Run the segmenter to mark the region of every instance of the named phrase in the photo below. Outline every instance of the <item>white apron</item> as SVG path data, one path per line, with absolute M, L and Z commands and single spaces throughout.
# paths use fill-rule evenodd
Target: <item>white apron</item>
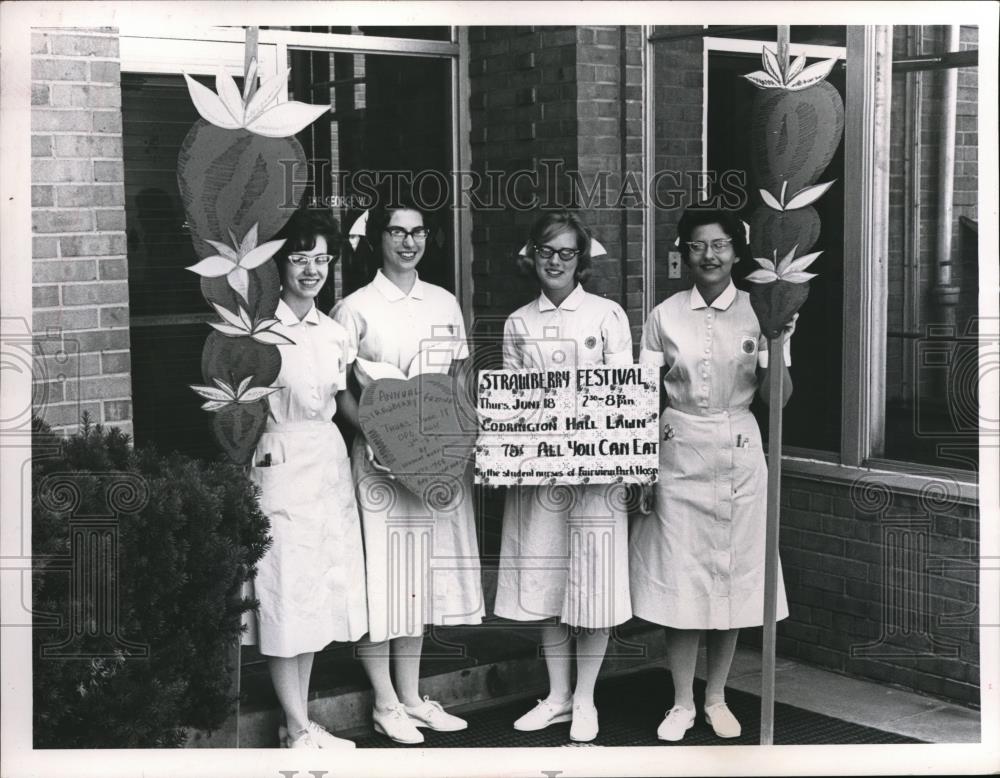
M 630 545 L 631 599 L 635 614 L 647 621 L 679 629 L 732 629 L 762 625 L 763 611 L 767 471 L 758 426 L 749 410 L 739 409 L 698 416 L 668 407 L 661 417 L 660 468 L 653 513 L 634 520 Z M 777 599 L 777 619 L 787 618 L 788 610 L 779 563 Z
M 632 615 L 629 593 L 628 555 L 628 520 L 620 485 L 556 485 L 552 486 L 516 486 L 508 488 L 503 519 L 501 558 L 495 607 L 495 615 L 519 621 L 536 620 L 558 616 L 563 624 L 591 629 L 611 627 L 627 621 Z
M 358 641 L 367 631 L 362 538 L 346 447 L 337 427 L 329 421 L 298 421 L 269 425 L 259 442 L 252 462 L 259 463 L 269 454 L 273 463 L 270 467 L 251 467 L 250 478 L 261 487 L 260 508 L 270 518 L 272 543 L 258 565 L 253 590 L 260 604 L 257 621 L 258 648 L 263 655 L 287 657 L 321 650 L 332 641 Z
M 612 627 L 628 620 L 632 614 L 629 593 L 628 548 L 628 521 L 622 484 L 596 485 L 512 486 L 507 489 L 503 522 L 500 565 L 494 613 L 501 617 L 522 621 L 559 617 L 563 624 L 591 629 Z M 632 334 L 626 314 L 617 303 L 587 292 L 579 285 L 557 308 L 544 294 L 516 311 L 506 321 L 504 331 L 504 367 L 508 369 L 550 369 L 567 366 L 632 365 Z

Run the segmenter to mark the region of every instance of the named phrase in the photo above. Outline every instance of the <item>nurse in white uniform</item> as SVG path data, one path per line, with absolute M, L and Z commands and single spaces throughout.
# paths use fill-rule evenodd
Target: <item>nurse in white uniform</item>
M 598 718 L 593 696 L 595 682 L 606 651 L 610 628 L 632 617 L 629 594 L 627 520 L 623 499 L 616 499 L 612 493 L 623 485 L 568 485 L 512 487 L 507 491 L 502 533 L 501 556 L 495 614 L 518 621 L 553 620 L 543 628 L 542 639 L 550 686 L 548 696 L 513 724 L 516 730 L 535 731 L 558 722 L 571 721 L 570 738 L 577 741 L 592 741 L 598 733 Z M 580 284 L 590 269 L 592 240 L 589 230 L 576 215 L 563 211 L 544 214 L 532 228 L 524 259 L 527 268 L 538 280 L 542 294 L 510 315 L 505 324 L 503 344 L 504 369 L 562 369 L 592 365 L 632 365 L 632 338 L 627 317 L 618 303 L 584 291 Z M 577 672 L 575 689 L 571 684 L 571 671 L 574 658 Z
M 471 477 L 455 503 L 445 508 L 434 508 L 394 479 L 375 458 L 359 426 L 356 399 L 349 390 L 337 395 L 347 417 L 358 430 L 352 449 L 352 462 L 364 532 L 370 633 L 357 650 L 374 689 L 374 729 L 398 742 L 411 744 L 423 742 L 420 726 L 447 732 L 466 728 L 467 722 L 444 711 L 438 702 L 420 697 L 418 689 L 420 659 L 425 625 L 480 624 L 484 611 L 478 546 L 474 520 Z M 353 371 L 362 389 L 381 376 L 411 377 L 422 372 L 456 372 L 460 362 L 468 356 L 463 318 L 455 297 L 445 289 L 422 281 L 417 273 L 430 233 L 421 210 L 405 195 L 394 208 L 380 204 L 368 211 L 365 232 L 368 243 L 381 257 L 381 268 L 372 281 L 337 304 L 330 315 L 347 330 L 352 348 L 358 356 Z
M 346 385 L 345 367 L 351 359 L 348 335 L 341 326 L 317 310 L 313 301 L 327 278 L 329 265 L 337 259 L 340 233 L 330 213 L 298 211 L 279 235 L 286 241 L 275 257 L 281 280 L 280 300 L 275 315 L 280 323 L 272 329 L 291 342 L 280 346 L 281 368 L 274 385 L 280 389 L 268 396 L 270 416 L 254 453 L 251 478 L 260 488 L 261 511 L 269 517 L 272 542 L 257 568 L 253 591 L 259 602 L 257 633 L 260 653 L 266 657 L 270 675 L 287 723 L 278 730 L 281 745 L 293 748 L 354 747 L 352 742 L 335 737 L 307 716 L 309 682 L 314 654 L 332 642 L 358 641 L 368 630 L 365 591 L 358 583 L 364 576 L 364 559 L 360 524 L 345 443 L 332 420 L 337 409 L 336 393 Z
M 762 625 L 767 474 L 759 429 L 749 407 L 756 391 L 769 402 L 767 370 L 760 351 L 767 346 L 747 293 L 736 289 L 730 276 L 734 263 L 750 256 L 743 223 L 731 212 L 689 208 L 678 225 L 681 250 L 695 283 L 694 288 L 672 295 L 653 310 L 645 323 L 639 360 L 665 367 L 663 382 L 668 404 L 661 417 L 660 466 L 653 512 L 634 522 L 630 546 L 631 594 L 635 615 L 666 627 L 668 656 L 674 687 L 674 704 L 657 731 L 661 740 L 679 741 L 695 721 L 695 708 L 692 688 L 700 636 L 705 632 L 707 651 L 706 719 L 719 737 L 737 737 L 742 727 L 725 704 L 724 689 L 740 628 Z M 777 619 L 786 618 L 788 611 L 779 569 Z M 778 369 L 785 370 L 783 405 L 791 392 L 791 380 L 781 358 Z

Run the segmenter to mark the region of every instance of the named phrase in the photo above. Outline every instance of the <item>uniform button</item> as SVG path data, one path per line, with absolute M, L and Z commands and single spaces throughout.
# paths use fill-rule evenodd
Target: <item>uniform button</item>
M 704 351 L 704 353 L 709 354 L 711 353 L 709 348 L 705 348 Z

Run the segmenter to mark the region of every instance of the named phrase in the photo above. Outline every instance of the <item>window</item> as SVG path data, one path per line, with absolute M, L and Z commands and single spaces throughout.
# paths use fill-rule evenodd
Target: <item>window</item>
M 810 283 L 808 299 L 792 342 L 795 392 L 784 413 L 784 444 L 788 447 L 835 453 L 839 446 L 841 419 L 841 379 L 843 307 L 844 142 L 842 138 L 831 160 L 820 175 L 817 183 L 833 182 L 831 188 L 813 205 L 821 223 L 819 238 L 810 251 L 823 253 L 809 270 L 818 274 Z M 739 216 L 749 224 L 762 202 L 751 160 L 754 128 L 749 125 L 753 101 L 761 91 L 741 76 L 761 68 L 760 41 L 705 38 L 707 71 L 705 171 L 712 171 L 720 181 L 727 171 L 739 171 L 746 183 L 747 201 Z M 790 56 L 807 55 L 806 66 L 828 58 L 843 60 L 844 50 L 811 44 L 791 46 Z M 836 66 L 826 80 L 845 96 L 845 68 Z M 740 288 L 750 289 L 744 278 L 757 266 L 745 267 L 743 262 L 734 269 L 734 279 Z M 759 401 L 753 408 L 763 431 L 767 428 L 767 408 Z M 768 42 L 772 52 L 777 47 L 774 39 Z M 807 38 L 808 33 L 799 32 L 794 38 Z
M 977 49 L 977 27 L 903 27 L 893 28 L 892 123 L 890 129 L 888 280 L 886 331 L 886 372 L 884 458 L 975 470 L 978 463 L 978 137 L 978 69 L 972 65 L 942 68 L 934 57 Z
M 749 123 L 753 101 L 761 91 L 741 76 L 760 69 L 762 44 L 776 51 L 775 27 L 708 28 L 694 32 L 686 28 L 659 28 L 653 32 L 653 156 L 656 181 L 653 216 L 655 303 L 690 284 L 685 271 L 670 273 L 668 260 L 676 237 L 676 225 L 685 206 L 700 199 L 716 200 L 719 208 L 735 208 L 748 223 L 762 202 L 753 166 L 753 130 Z M 810 284 L 809 297 L 792 344 L 796 394 L 785 410 L 785 446 L 835 459 L 839 450 L 841 427 L 842 342 L 843 316 L 844 143 L 842 139 L 817 183 L 834 182 L 815 206 L 823 229 L 813 250 L 824 252 L 812 269 L 819 274 Z M 826 79 L 845 98 L 845 27 L 796 27 L 792 28 L 790 56 L 806 55 L 808 65 L 827 58 L 841 61 Z M 737 287 L 748 289 L 744 277 L 755 268 L 740 264 L 733 273 Z M 754 405 L 763 433 L 767 428 L 767 409 Z
M 212 315 L 201 294 L 197 276 L 183 269 L 197 261 L 185 223 L 176 182 L 176 157 L 188 129 L 198 119 L 181 72 L 208 80 L 220 63 L 235 75 L 242 72 L 245 30 L 233 27 L 151 37 L 151 33 L 123 29 L 121 39 L 126 207 L 131 315 L 131 342 L 134 431 L 136 441 L 207 458 L 219 456 L 209 428 L 211 420 L 187 385 L 201 382 L 201 354 Z M 459 164 L 456 100 L 459 48 L 452 28 L 398 28 L 288 30 L 262 27 L 258 47 L 262 75 L 278 72 L 279 66 L 291 68 L 288 90 L 281 98 L 333 105 L 329 120 L 318 120 L 299 135 L 310 164 L 306 175 L 294 174 L 293 196 L 326 203 L 335 209 L 345 233 L 362 209 L 350 196 L 358 192 L 352 174 L 396 171 L 411 176 L 427 171 L 425 195 L 437 184 L 445 184 L 435 223 L 434 248 L 420 268 L 424 277 L 463 296 L 463 272 L 456 258 L 467 227 L 460 212 L 452 212 L 451 173 Z M 338 265 L 320 308 L 369 281 L 374 268 L 360 268 Z
M 978 272 L 976 27 L 963 27 L 957 44 L 947 44 L 947 28 L 790 27 L 791 54 L 843 59 L 851 67 L 835 67 L 827 78 L 845 101 L 845 136 L 821 180 L 837 180 L 818 204 L 823 229 L 814 250 L 823 249 L 792 347 L 796 397 L 786 411 L 785 444 L 791 466 L 813 467 L 809 460 L 844 466 L 927 472 L 927 466 L 972 470 L 978 467 Z M 647 143 L 654 177 L 672 170 L 675 200 L 665 209 L 665 187 L 654 187 L 646 262 L 656 292 L 645 302 L 650 306 L 689 284 L 669 270 L 677 221 L 684 205 L 699 198 L 727 193 L 721 177 L 726 170 L 747 169 L 746 191 L 754 192 L 745 121 L 754 90 L 738 76 L 757 68 L 762 41 L 775 42 L 774 27 L 649 28 L 648 92 L 653 108 Z M 945 82 L 954 80 L 954 98 L 945 97 Z M 954 155 L 944 154 L 954 141 Z

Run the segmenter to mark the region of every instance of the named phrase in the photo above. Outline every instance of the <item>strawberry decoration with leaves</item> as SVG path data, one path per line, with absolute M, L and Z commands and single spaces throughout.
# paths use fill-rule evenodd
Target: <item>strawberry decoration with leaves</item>
M 803 272 L 822 252 L 807 253 L 819 240 L 821 227 L 819 215 L 813 206 L 830 188 L 835 181 L 818 182 L 834 155 L 842 137 L 844 122 L 843 102 L 837 89 L 825 80 L 838 60 L 832 59 L 806 66 L 806 56 L 800 56 L 792 62 L 764 46 L 762 56 L 763 69 L 743 76 L 759 89 L 753 100 L 751 119 L 751 171 L 761 202 L 750 216 L 751 247 L 755 257 L 771 255 L 774 259 L 756 259 L 763 269 L 750 273 L 752 304 L 765 334 L 774 339 L 808 297 L 808 282 L 815 274 Z
M 305 152 L 294 135 L 328 111 L 331 106 L 277 101 L 287 82 L 289 71 L 285 68 L 257 83 L 257 62 L 249 61 L 242 92 L 228 72 L 220 67 L 215 78 L 215 92 L 185 74 L 189 94 L 201 117 L 186 135 L 178 159 L 178 183 L 198 262 L 186 269 L 201 276 L 201 292 L 220 318 L 207 338 L 202 357 L 203 384 L 191 388 L 207 400 L 201 408 L 215 414 L 212 426 L 216 440 L 234 463 L 247 463 L 265 427 L 268 414 L 267 396 L 274 392 L 281 365 L 280 347 L 293 342 L 276 328 L 278 321 L 274 316 L 280 297 L 280 278 L 272 258 L 285 241 L 271 239 L 287 223 L 297 205 L 286 202 L 286 166 L 305 166 Z
M 750 300 L 763 332 L 769 338 L 777 338 L 785 324 L 790 321 L 808 297 L 808 281 L 817 274 L 804 272 L 823 252 L 816 252 L 795 258 L 797 247 L 793 247 L 779 262 L 776 250 L 773 254 L 774 259 L 754 258 L 761 268 L 749 274 L 747 280 L 755 283 L 750 292 Z

